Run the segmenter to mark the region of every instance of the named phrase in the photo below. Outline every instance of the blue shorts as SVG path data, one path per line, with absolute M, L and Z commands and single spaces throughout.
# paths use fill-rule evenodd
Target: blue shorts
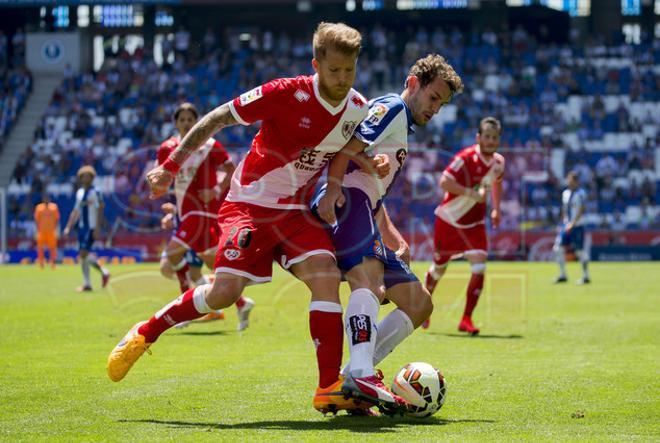
M 585 233 L 584 227 L 580 226 L 574 227 L 570 232 L 566 232 L 562 226 L 558 235 L 557 242 L 562 246 L 566 247 L 570 247 L 575 250 L 583 250 L 584 247 Z
M 204 263 L 195 252 L 194 250 L 190 249 L 188 249 L 185 254 L 184 258 L 188 265 L 194 267 L 203 267 Z
M 85 250 L 87 251 L 91 251 L 94 242 L 93 235 L 93 231 L 89 229 L 78 229 L 77 233 L 78 235 L 79 251 Z
M 346 201 L 343 207 L 336 209 L 337 224 L 333 226 L 325 225 L 331 236 L 335 247 L 338 266 L 342 272 L 346 272 L 362 262 L 365 257 L 373 257 L 381 261 L 384 265 L 384 284 L 387 289 L 399 283 L 415 282 L 419 280 L 399 257 L 383 243 L 368 196 L 361 190 L 354 188 L 342 188 Z M 320 199 L 325 194 L 326 186 L 318 190 L 311 203 L 311 209 L 318 217 L 317 210 Z

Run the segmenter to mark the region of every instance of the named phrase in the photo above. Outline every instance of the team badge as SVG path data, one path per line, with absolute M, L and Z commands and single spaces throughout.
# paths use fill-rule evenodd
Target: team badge
M 355 129 L 357 125 L 357 121 L 347 121 L 343 123 L 342 128 L 342 135 L 343 135 L 345 139 L 349 139 L 352 136 Z
M 407 150 L 404 148 L 400 148 L 402 149 L 397 150 L 396 154 L 397 162 L 398 160 L 400 166 L 403 166 L 407 156 Z
M 228 249 L 224 251 L 224 256 L 229 260 L 234 260 L 240 257 L 241 253 L 239 250 L 233 249 Z
M 240 105 L 244 106 L 259 99 L 263 96 L 262 91 L 262 87 L 260 86 L 240 95 Z
M 383 255 L 383 248 L 381 243 L 379 240 L 375 240 L 374 243 L 373 249 L 374 253 L 380 256 L 381 255 Z

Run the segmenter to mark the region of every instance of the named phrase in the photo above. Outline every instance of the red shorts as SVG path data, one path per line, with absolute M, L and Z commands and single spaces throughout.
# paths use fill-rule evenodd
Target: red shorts
M 273 209 L 240 202 L 225 202 L 220 210 L 218 222 L 222 233 L 219 241 L 215 264 L 215 273 L 225 272 L 246 277 L 256 283 L 270 282 L 272 275 L 272 262 L 276 261 L 285 269 L 314 255 L 326 254 L 334 257 L 334 247 L 327 232 L 309 211 Z
M 198 254 L 207 254 L 215 251 L 218 244 L 219 232 L 218 224 L 216 219 L 208 216 L 196 215 L 187 215 L 181 222 L 177 231 L 173 236 L 173 240 Z
M 434 246 L 435 246 L 434 262 L 437 264 L 443 264 L 447 262 L 455 255 L 466 253 L 480 253 L 487 254 L 488 248 L 488 243 L 485 224 L 481 224 L 468 228 L 458 228 L 448 223 L 436 216 L 435 221 Z

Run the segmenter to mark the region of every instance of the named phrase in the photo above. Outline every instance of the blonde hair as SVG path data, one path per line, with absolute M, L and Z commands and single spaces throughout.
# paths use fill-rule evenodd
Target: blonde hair
M 82 175 L 87 174 L 91 174 L 94 179 L 97 176 L 96 171 L 94 167 L 90 165 L 85 165 L 80 168 L 77 172 L 77 176 L 79 179 Z
M 342 23 L 335 23 L 321 22 L 314 33 L 313 40 L 313 57 L 318 60 L 326 56 L 327 50 L 331 48 L 347 56 L 356 56 L 360 53 L 362 37 L 359 31 Z
M 457 74 L 452 66 L 441 56 L 437 54 L 430 54 L 425 57 L 417 60 L 410 70 L 408 76 L 415 76 L 419 81 L 422 88 L 434 81 L 437 76 L 446 82 L 452 94 L 463 92 L 463 83 L 461 77 Z

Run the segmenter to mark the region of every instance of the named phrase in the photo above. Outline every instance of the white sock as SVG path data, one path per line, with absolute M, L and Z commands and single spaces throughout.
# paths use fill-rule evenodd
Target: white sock
M 589 254 L 587 251 L 583 250 L 579 252 L 579 256 L 583 271 L 583 276 L 585 279 L 589 279 L 588 262 L 589 264 Z
M 557 246 L 559 247 L 555 247 L 556 259 L 560 269 L 560 277 L 566 277 L 566 273 L 565 264 L 566 263 L 565 256 L 565 248 L 562 246 Z
M 376 323 L 380 304 L 376 296 L 369 289 L 363 288 L 359 288 L 351 293 L 345 316 L 345 326 L 347 333 L 350 355 L 350 364 L 351 373 L 358 377 L 365 377 L 374 375 L 373 359 L 377 333 Z
M 81 264 L 84 282 L 84 286 L 91 287 L 90 271 L 90 265 L 89 260 L 86 256 L 85 258 L 81 259 Z
M 196 287 L 197 286 L 205 284 L 209 284 L 210 283 L 206 276 L 202 275 L 195 283 Z
M 406 338 L 413 333 L 414 329 L 413 323 L 407 314 L 400 309 L 396 309 L 389 314 L 379 322 L 377 327 L 378 335 L 373 357 L 373 362 L 374 366 L 381 362 L 389 354 Z

